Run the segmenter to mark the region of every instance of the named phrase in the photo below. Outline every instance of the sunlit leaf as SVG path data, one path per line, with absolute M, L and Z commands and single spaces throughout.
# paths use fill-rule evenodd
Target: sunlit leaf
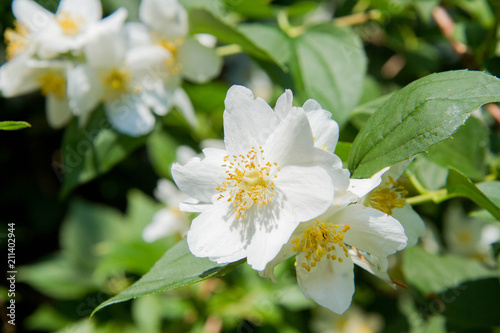
M 359 37 L 348 28 L 340 28 L 330 24 L 324 24 L 310 28 L 302 35 L 292 39 L 292 54 L 289 65 L 296 86 L 297 98 L 304 100 L 311 98 L 317 100 L 323 108 L 331 112 L 341 127 L 348 118 L 349 114 L 360 98 L 363 86 L 366 64 L 366 57 Z
M 23 121 L 0 121 L 0 130 L 10 131 L 22 129 L 31 127 L 32 126 L 28 123 Z
M 429 75 L 410 84 L 396 93 L 373 114 L 354 141 L 349 160 L 349 167 L 355 178 L 369 177 L 379 170 L 411 157 L 450 137 L 455 130 L 464 123 L 471 113 L 483 104 L 500 100 L 500 79 L 484 73 L 464 70 L 447 72 Z

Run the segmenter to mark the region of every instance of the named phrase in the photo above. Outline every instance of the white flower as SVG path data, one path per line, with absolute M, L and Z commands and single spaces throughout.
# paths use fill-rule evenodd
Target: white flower
M 90 32 L 99 22 L 102 17 L 102 8 L 99 0 L 61 0 L 55 14 L 48 11 L 34 1 L 30 0 L 14 0 L 12 4 L 12 10 L 16 19 L 15 30 L 9 30 L 6 35 L 8 44 L 8 56 L 10 59 L 23 52 L 29 50 L 33 52 L 38 56 L 44 59 L 54 58 L 60 54 L 70 51 L 79 51 L 86 43 Z
M 363 179 L 351 179 L 350 182 L 349 190 L 357 195 L 361 198 L 359 202 L 365 205 L 379 210 L 395 218 L 403 225 L 408 241 L 408 247 L 414 246 L 418 241 L 419 237 L 423 236 L 425 232 L 425 224 L 421 218 L 406 201 L 405 197 L 408 193 L 403 186 L 399 185 L 397 181 L 411 161 L 407 160 L 399 163 L 390 168 L 386 168 L 372 176 L 368 181 Z
M 461 206 L 454 201 L 448 208 L 444 216 L 444 238 L 450 252 L 456 254 L 476 258 L 492 266 L 495 265 L 495 258 L 491 244 L 497 242 L 500 238 L 500 228 L 495 224 L 488 221 L 467 216 Z
M 342 315 L 336 315 L 325 309 L 320 307 L 314 310 L 314 315 L 311 321 L 311 327 L 314 332 L 329 333 L 373 333 L 382 332 L 384 325 L 383 317 L 378 313 L 370 313 L 366 312 L 361 308 L 353 305 Z
M 246 257 L 249 264 L 256 270 L 263 270 L 268 262 L 272 260 L 287 241 L 300 222 L 309 220 L 323 213 L 330 205 L 334 196 L 334 181 L 325 169 L 332 168 L 333 160 L 324 156 L 334 156 L 315 146 L 310 125 L 303 108 L 291 108 L 281 121 L 266 102 L 259 98 L 255 99 L 250 89 L 239 86 L 232 86 L 227 93 L 224 115 L 225 150 L 211 148 L 203 149 L 205 159 L 193 158 L 185 165 L 174 164 L 172 168 L 173 177 L 178 187 L 196 202 L 203 205 L 201 209 L 193 204 L 185 203 L 181 209 L 202 212 L 194 219 L 188 234 L 188 244 L 192 253 L 200 257 L 207 257 L 219 263 L 233 262 Z
M 179 204 L 188 198 L 185 194 L 178 190 L 174 184 L 168 180 L 164 179 L 160 179 L 155 190 L 155 197 L 160 201 L 164 203 L 167 207 L 160 210 L 154 215 L 152 223 L 147 226 L 143 231 L 143 239 L 147 242 L 153 242 L 161 238 L 174 234 L 185 235 L 189 228 L 189 220 L 187 214 L 179 210 Z
M 320 305 L 327 308 L 336 313 L 341 314 L 350 306 L 354 289 L 354 282 L 353 263 L 357 264 L 366 269 L 366 265 L 362 265 L 364 259 L 352 253 L 354 249 L 359 250 L 372 255 L 376 258 L 384 258 L 386 261 L 388 256 L 406 247 L 407 238 L 404 233 L 404 229 L 398 221 L 383 212 L 358 204 L 352 204 L 339 208 L 332 207 L 324 214 L 305 223 L 301 223 L 288 242 L 273 261 L 269 263 L 261 275 L 275 280 L 273 273 L 274 266 L 292 255 L 296 255 L 296 266 L 297 278 L 300 289 L 307 298 L 312 299 Z
M 72 113 L 68 105 L 67 86 L 67 73 L 68 69 L 71 65 L 67 61 L 47 60 L 34 60 L 30 58 L 28 54 L 22 54 L 1 66 L 0 69 L 0 90 L 3 97 L 13 97 L 32 92 L 37 90 L 41 90 L 42 95 L 46 96 L 46 110 L 47 120 L 50 126 L 54 128 L 60 128 L 67 124 L 72 117 Z
M 158 64 L 164 61 L 168 55 L 160 46 L 147 46 L 140 48 L 126 49 L 126 40 L 122 28 L 127 12 L 123 9 L 101 21 L 107 28 L 96 32 L 88 42 L 84 49 L 87 62 L 77 66 L 68 74 L 69 80 L 69 87 L 70 105 L 76 114 L 81 115 L 89 114 L 99 102 L 103 101 L 107 117 L 115 129 L 130 136 L 138 136 L 146 134 L 152 130 L 155 122 L 155 118 L 152 112 L 159 115 L 165 115 L 168 109 L 167 96 L 160 78 L 155 74 L 154 69 Z

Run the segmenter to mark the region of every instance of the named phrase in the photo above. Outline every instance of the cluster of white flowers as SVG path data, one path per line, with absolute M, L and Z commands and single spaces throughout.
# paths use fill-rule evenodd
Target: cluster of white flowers
M 331 119 L 331 113 L 325 110 L 314 100 L 309 100 L 301 107 L 292 106 L 293 94 L 289 89 L 278 99 L 274 110 L 262 99 L 254 97 L 253 92 L 243 86 L 232 86 L 227 93 L 224 115 L 225 149 L 207 148 L 203 150 L 204 158 L 194 157 L 182 165 L 177 163 L 172 166 L 172 175 L 177 186 L 190 197 L 179 206 L 182 211 L 201 213 L 193 220 L 187 235 L 189 248 L 195 256 L 206 257 L 218 263 L 230 263 L 245 258 L 249 264 L 263 276 L 275 280 L 273 272 L 275 265 L 295 255 L 298 283 L 304 295 L 336 313 L 343 313 L 350 305 L 354 291 L 353 263 L 390 282 L 387 257 L 408 245 L 414 245 L 424 230 L 424 223 L 405 201 L 406 191 L 396 181 L 403 167 L 399 166 L 390 171 L 386 168 L 369 179 L 351 179 L 348 170 L 344 169 L 340 158 L 334 154 L 340 132 L 337 123 Z
M 222 62 L 213 49 L 214 41 L 209 39 L 209 46 L 203 45 L 196 39 L 188 35 L 187 11 L 175 0 L 142 0 L 139 9 L 140 22 L 126 22 L 127 11 L 122 7 L 102 20 L 102 7 L 99 0 L 61 0 L 55 14 L 48 11 L 32 0 L 13 0 L 12 7 L 15 18 L 14 29 L 8 28 L 5 33 L 7 48 L 7 61 L 0 69 L 0 91 L 4 97 L 18 96 L 39 89 L 46 98 L 47 119 L 50 125 L 56 128 L 62 127 L 74 116 L 79 117 L 79 126 L 85 126 L 92 111 L 102 102 L 108 118 L 115 129 L 130 136 L 140 136 L 151 131 L 155 122 L 155 115 L 165 115 L 172 106 L 178 106 L 192 124 L 196 121 L 191 103 L 186 94 L 180 87 L 183 78 L 197 82 L 208 81 L 219 74 Z

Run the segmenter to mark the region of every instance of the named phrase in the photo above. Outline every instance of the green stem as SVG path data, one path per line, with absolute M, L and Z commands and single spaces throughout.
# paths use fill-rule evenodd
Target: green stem
M 278 26 L 279 26 L 281 30 L 285 32 L 289 37 L 293 38 L 297 37 L 301 35 L 305 32 L 305 27 L 303 26 L 297 26 L 295 27 L 291 25 L 288 18 L 288 14 L 287 10 L 282 10 L 278 13 L 277 18 Z
M 334 19 L 334 23 L 339 26 L 352 26 L 366 23 L 367 22 L 373 20 L 377 20 L 381 19 L 382 15 L 380 11 L 375 9 L 367 12 L 358 13 L 350 15 L 337 18 Z
M 425 203 L 430 202 L 439 202 L 443 200 L 447 195 L 447 190 L 445 189 L 439 189 L 441 190 L 434 191 L 430 191 L 426 193 L 412 197 L 406 199 L 407 202 L 412 205 L 416 205 Z
M 230 44 L 228 45 L 220 46 L 216 48 L 216 52 L 219 56 L 223 57 L 241 53 L 243 53 L 243 50 L 241 46 L 237 44 Z

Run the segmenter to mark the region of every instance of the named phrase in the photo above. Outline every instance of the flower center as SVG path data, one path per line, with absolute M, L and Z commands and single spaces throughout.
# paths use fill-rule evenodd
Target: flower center
M 293 251 L 295 252 L 299 251 L 305 253 L 306 262 L 303 262 L 301 267 L 310 272 L 325 255 L 327 259 L 335 260 L 343 263 L 343 258 L 337 257 L 336 253 L 337 246 L 343 250 L 346 258 L 348 257 L 348 250 L 343 242 L 344 237 L 344 233 L 350 230 L 350 225 L 347 224 L 341 227 L 331 223 L 327 224 L 316 220 L 316 224 L 306 229 L 303 234 L 302 238 L 296 238 L 291 242 L 294 244 Z
M 102 81 L 104 85 L 107 89 L 109 94 L 115 96 L 123 93 L 127 93 L 129 90 L 129 84 L 132 80 L 132 75 L 129 69 L 123 68 L 112 68 L 102 77 Z
M 66 95 L 66 79 L 62 75 L 55 73 L 47 73 L 43 75 L 38 77 L 37 80 L 41 85 L 41 91 L 42 95 L 46 96 L 50 94 L 55 96 L 60 99 L 64 98 Z
M 227 168 L 226 172 L 227 176 L 222 185 L 215 188 L 221 193 L 217 200 L 227 198 L 227 202 L 233 202 L 234 212 L 236 212 L 236 219 L 245 219 L 244 212 L 248 209 L 255 203 L 260 207 L 268 204 L 273 201 L 274 191 L 274 185 L 273 179 L 277 177 L 277 173 L 281 170 L 276 163 L 266 162 L 264 157 L 262 146 L 257 150 L 253 147 L 245 156 L 241 155 L 228 155 L 224 157 L 224 162 L 223 167 Z
M 56 20 L 65 35 L 73 36 L 77 35 L 80 31 L 81 29 L 80 27 L 83 23 L 83 19 L 80 17 L 75 17 L 66 12 L 63 12 L 58 14 Z
M 376 209 L 381 211 L 389 215 L 392 215 L 392 210 L 395 208 L 400 208 L 404 207 L 405 203 L 405 197 L 408 193 L 403 186 L 399 185 L 390 175 L 387 182 L 383 185 L 386 186 L 375 191 L 371 196 L 369 200 L 371 206 Z
M 171 57 L 167 59 L 167 65 L 171 74 L 176 76 L 180 72 L 182 68 L 182 64 L 179 63 L 178 58 L 178 48 L 184 43 L 184 39 L 178 38 L 173 41 L 153 31 L 151 34 L 154 43 L 164 48 L 171 53 Z
M 30 34 L 28 28 L 17 21 L 14 21 L 14 29 L 8 28 L 5 30 L 4 37 L 6 45 L 6 59 L 10 60 L 22 52 L 27 48 L 29 42 L 28 38 Z

